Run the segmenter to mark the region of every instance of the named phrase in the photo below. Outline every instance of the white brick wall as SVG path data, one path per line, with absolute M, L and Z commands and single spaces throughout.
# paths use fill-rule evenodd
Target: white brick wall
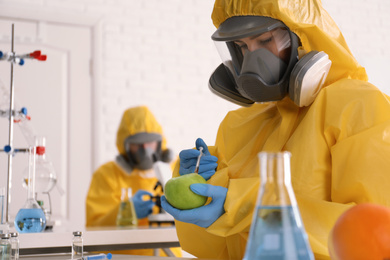
M 115 140 L 116 130 L 123 111 L 129 107 L 142 104 L 149 106 L 163 126 L 170 147 L 177 153 L 183 149 L 193 147 L 196 137 L 203 137 L 208 144 L 213 144 L 219 123 L 228 110 L 238 107 L 213 95 L 208 89 L 208 79 L 210 74 L 221 61 L 210 38 L 214 28 L 210 18 L 213 5 L 212 0 L 41 0 L 4 0 L 0 2 L 24 6 L 40 7 L 44 10 L 57 10 L 102 16 L 102 80 L 100 96 L 101 109 L 95 112 L 100 116 L 101 145 L 102 153 L 101 158 L 97 158 L 96 167 L 100 164 L 112 159 L 116 154 Z M 323 0 L 324 5 L 340 27 L 352 51 L 360 62 L 367 67 L 371 81 L 389 93 L 390 87 L 384 79 L 389 67 L 390 55 L 388 48 L 390 44 L 390 21 L 387 17 L 390 12 L 390 2 L 382 0 Z
M 382 0 L 345 0 L 341 1 L 335 0 L 322 0 L 323 4 L 340 28 L 351 50 L 358 62 L 365 67 L 369 77 L 369 81 L 388 94 L 390 94 L 390 84 L 387 76 L 390 70 L 390 19 L 389 15 L 390 9 L 390 2 Z

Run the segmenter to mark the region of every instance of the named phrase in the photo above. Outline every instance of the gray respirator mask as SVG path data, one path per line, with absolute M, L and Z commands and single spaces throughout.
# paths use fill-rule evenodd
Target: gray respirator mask
M 162 150 L 161 146 L 162 138 L 161 134 L 149 133 L 139 133 L 129 137 L 124 141 L 124 145 L 127 159 L 127 161 L 131 169 L 147 170 L 152 169 L 155 162 L 160 161 L 168 163 L 172 161 L 173 157 L 173 152 L 169 149 Z M 138 145 L 149 142 L 157 142 L 157 146 L 156 150 L 148 147 L 139 146 L 138 150 L 134 153 L 129 150 L 130 144 L 138 144 Z
M 243 106 L 249 106 L 256 102 L 265 102 L 282 100 L 287 94 L 299 107 L 311 104 L 322 85 L 329 71 L 331 62 L 326 54 L 322 52 L 311 52 L 298 61 L 298 48 L 300 44 L 299 39 L 285 24 L 278 20 L 269 17 L 257 16 L 238 16 L 227 19 L 212 36 L 223 62 L 212 74 L 209 81 L 209 87 L 212 92 L 223 98 Z
M 147 148 L 141 147 L 134 153 L 127 151 L 126 150 L 127 156 L 132 163 L 134 168 L 136 168 L 142 170 L 148 170 L 153 168 L 153 164 L 157 161 L 157 152 L 150 148 Z

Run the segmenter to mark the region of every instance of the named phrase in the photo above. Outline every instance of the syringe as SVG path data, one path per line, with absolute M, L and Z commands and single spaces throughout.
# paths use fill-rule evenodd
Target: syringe
M 108 259 L 112 259 L 112 254 L 110 253 L 106 254 L 102 253 L 95 255 L 84 256 L 81 258 L 74 259 L 77 260 L 95 260 Z
M 195 171 L 193 172 L 197 173 L 199 172 L 199 168 L 201 156 L 203 155 L 202 150 L 203 152 L 203 147 L 199 147 L 199 151 L 200 153 L 197 159 L 196 165 L 195 167 Z

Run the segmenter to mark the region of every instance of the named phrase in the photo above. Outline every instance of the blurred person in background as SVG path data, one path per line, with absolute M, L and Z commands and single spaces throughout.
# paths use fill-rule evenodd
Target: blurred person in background
M 291 151 L 291 181 L 309 240 L 316 259 L 329 259 L 328 246 L 328 235 L 338 217 L 350 207 L 360 203 L 371 202 L 390 207 L 390 159 L 390 101 L 388 96 L 369 83 L 365 70 L 354 58 L 336 24 L 323 8 L 320 0 L 216 0 L 211 19 L 218 30 L 212 35 L 223 62 L 212 74 L 209 83 L 211 90 L 220 96 L 245 107 L 229 112 L 220 125 L 214 146 L 207 146 L 200 138 L 196 140 L 196 149 L 182 150 L 179 155 L 180 160 L 172 176 L 177 176 L 194 172 L 198 151 L 201 146 L 205 155 L 201 157 L 199 173 L 207 180 L 207 184 L 191 184 L 191 191 L 201 195 L 211 197 L 211 203 L 191 210 L 180 210 L 173 207 L 162 197 L 162 207 L 176 219 L 176 227 L 181 246 L 186 251 L 198 258 L 242 259 L 244 255 L 260 182 L 259 173 L 258 153 L 262 151 L 274 152 Z M 367 39 L 374 49 L 376 43 Z
M 122 188 L 131 188 L 133 195 L 133 201 L 138 221 L 138 226 L 149 226 L 148 216 L 160 213 L 160 209 L 152 198 L 158 197 L 163 194 L 163 189 L 159 174 L 157 174 L 156 163 L 161 162 L 170 163 L 173 158 L 173 152 L 167 148 L 166 142 L 161 125 L 159 124 L 154 116 L 146 106 L 139 106 L 128 109 L 124 112 L 117 132 L 116 145 L 119 153 L 114 161 L 107 162 L 98 168 L 93 174 L 86 200 L 86 227 L 109 226 L 116 226 L 116 221 L 119 208 L 121 201 L 121 192 Z M 128 250 L 126 253 L 140 255 L 153 255 L 153 249 L 142 249 L 138 250 Z M 180 248 L 174 248 L 173 250 L 176 256 L 180 256 L 181 252 Z

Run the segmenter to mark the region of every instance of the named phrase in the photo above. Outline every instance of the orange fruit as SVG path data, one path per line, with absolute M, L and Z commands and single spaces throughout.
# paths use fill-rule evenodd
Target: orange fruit
M 390 208 L 380 205 L 369 203 L 362 203 L 364 204 L 359 204 L 349 209 L 340 216 L 331 230 L 328 244 L 330 256 L 332 260 L 390 260 Z

